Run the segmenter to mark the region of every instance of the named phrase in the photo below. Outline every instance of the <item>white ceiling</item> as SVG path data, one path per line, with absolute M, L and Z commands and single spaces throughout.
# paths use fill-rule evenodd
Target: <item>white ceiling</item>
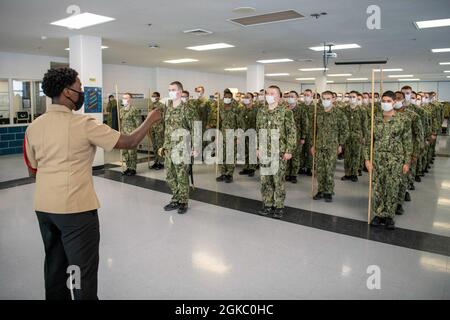
M 450 53 L 430 53 L 432 48 L 450 47 L 450 27 L 416 30 L 412 21 L 450 18 L 450 0 L 444 0 L 276 0 L 250 0 L 246 1 L 224 0 L 174 0 L 170 1 L 156 0 L 131 0 L 121 1 L 99 0 L 41 0 L 37 1 L 21 0 L 0 0 L 0 51 L 67 57 L 68 37 L 79 33 L 100 36 L 109 49 L 103 51 L 104 63 L 121 64 L 123 60 L 129 65 L 154 67 L 158 66 L 227 74 L 223 68 L 238 67 L 254 64 L 256 60 L 276 58 L 313 59 L 313 62 L 297 62 L 266 65 L 266 73 L 290 73 L 289 77 L 277 77 L 272 79 L 291 81 L 298 77 L 315 77 L 321 72 L 300 72 L 299 68 L 322 66 L 322 53 L 309 50 L 310 46 L 317 46 L 326 41 L 338 44 L 347 43 L 358 43 L 362 48 L 338 51 L 338 59 L 360 59 L 389 58 L 386 68 L 404 68 L 403 74 L 411 74 L 422 80 L 449 80 L 443 70 L 450 70 L 450 66 L 440 66 L 437 62 L 450 61 Z M 256 8 L 256 14 L 293 9 L 305 15 L 306 19 L 249 27 L 241 27 L 227 21 L 227 19 L 245 16 L 231 11 L 238 6 L 250 6 Z M 116 21 L 76 31 L 50 25 L 54 21 L 67 17 L 66 8 L 73 4 L 79 5 L 82 11 L 114 17 Z M 329 73 L 352 73 L 354 77 L 370 77 L 371 66 L 335 66 L 332 60 Z M 366 28 L 367 7 L 374 4 L 381 7 L 381 30 L 370 30 Z M 235 48 L 201 52 L 184 49 L 189 46 L 208 44 L 222 42 L 234 44 Z M 163 63 L 164 59 L 194 58 L 200 61 L 188 64 L 174 65 Z M 207 36 L 186 35 L 181 31 L 195 28 L 207 29 L 215 33 Z M 312 18 L 309 14 L 327 12 L 328 14 L 318 19 Z M 148 49 L 149 42 L 158 44 L 161 49 Z M 345 81 L 345 77 L 329 79 L 338 82 Z M 231 73 L 245 75 L 245 71 Z M 48 40 L 41 40 L 41 36 L 47 36 Z

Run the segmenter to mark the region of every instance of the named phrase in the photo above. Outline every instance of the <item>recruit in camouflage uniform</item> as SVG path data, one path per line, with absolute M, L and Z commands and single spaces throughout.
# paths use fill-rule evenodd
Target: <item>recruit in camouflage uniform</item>
M 261 129 L 267 129 L 267 146 L 263 146 L 259 145 L 258 149 L 263 148 L 267 150 L 267 156 L 271 158 L 271 129 L 277 129 L 279 132 L 279 166 L 277 171 L 272 175 L 261 175 L 261 185 L 262 201 L 265 208 L 283 209 L 286 194 L 284 182 L 287 162 L 280 158 L 286 153 L 291 154 L 295 151 L 297 143 L 296 131 L 293 112 L 279 104 L 275 109 L 270 110 L 266 104 L 259 111 L 257 115 L 256 128 L 259 135 Z M 260 169 L 271 167 L 271 163 L 261 164 Z M 261 143 L 260 138 L 257 143 Z
M 122 108 L 120 111 L 120 118 L 121 132 L 128 135 L 132 133 L 140 124 L 140 114 L 138 110 L 133 106 L 126 108 Z M 127 170 L 132 170 L 136 171 L 137 163 L 137 150 L 122 150 L 122 158 L 126 165 Z
M 233 99 L 229 106 L 224 106 L 223 100 L 220 103 L 219 108 L 220 108 L 219 112 L 220 116 L 219 127 L 223 137 L 222 152 L 223 158 L 222 156 L 223 162 L 220 167 L 221 176 L 217 178 L 217 181 L 224 181 L 224 180 L 228 183 L 232 181 L 234 171 L 235 167 L 236 155 L 236 138 L 234 138 L 234 150 L 230 150 L 229 152 L 233 152 L 233 163 L 227 163 L 227 129 L 233 130 L 233 136 L 234 134 L 234 130 L 238 129 L 242 129 L 244 126 L 242 119 L 240 115 L 240 111 L 237 102 Z
M 295 150 L 292 155 L 292 159 L 287 162 L 286 175 L 286 179 L 296 184 L 298 175 L 301 165 L 303 148 L 306 142 L 307 133 L 310 131 L 310 124 L 308 115 L 305 108 L 302 108 L 297 102 L 292 109 L 288 104 L 287 108 L 293 112 L 294 120 L 296 126 L 296 130 L 297 142 Z M 300 142 L 303 141 L 303 144 Z
M 256 119 L 258 111 L 258 108 L 255 101 L 247 106 L 241 112 L 241 119 L 242 117 L 244 127 L 243 128 L 244 132 L 248 130 L 254 129 L 256 133 Z M 245 164 L 243 170 L 238 174 L 248 174 L 249 176 L 253 176 L 257 166 L 257 164 L 250 164 L 250 153 L 255 153 L 256 150 L 252 149 L 251 151 L 250 148 L 249 139 L 246 139 L 245 144 Z
M 178 129 L 184 129 L 189 131 L 191 136 L 192 141 L 194 138 L 194 122 L 198 117 L 194 108 L 192 108 L 186 103 L 182 103 L 176 108 L 173 107 L 173 102 L 169 101 L 164 117 L 165 130 L 164 135 L 164 143 L 163 147 L 165 159 L 166 180 L 172 192 L 172 198 L 171 202 L 187 205 L 189 197 L 189 188 L 188 165 L 184 162 L 177 164 L 173 162 L 171 155 L 173 150 L 179 143 L 179 141 L 172 141 L 171 134 Z
M 157 109 L 161 112 L 161 120 L 156 123 L 151 129 L 151 136 L 152 146 L 154 154 L 155 159 L 154 168 L 158 165 L 162 165 L 164 162 L 164 157 L 158 154 L 158 150 L 163 146 L 164 142 L 164 123 L 163 119 L 164 119 L 165 106 L 162 102 L 158 101 L 150 105 L 150 110 Z
M 369 134 L 367 126 L 367 110 L 362 106 L 353 106 L 349 104 L 341 109 L 343 114 L 347 120 L 349 129 L 349 135 L 344 145 L 345 150 L 344 161 L 345 175 L 342 180 L 351 180 L 354 182 L 358 181 L 357 174 L 361 167 L 361 155 L 363 152 L 363 145 Z
M 380 117 L 374 117 L 373 164 L 373 172 L 372 191 L 373 203 L 372 210 L 375 215 L 380 218 L 394 218 L 397 208 L 400 183 L 403 175 L 403 165 L 408 164 L 411 158 L 412 150 L 412 142 L 411 125 L 405 125 L 405 118 L 397 113 L 387 121 Z M 370 143 L 366 143 L 365 154 L 366 161 L 369 161 L 370 149 Z
M 338 147 L 343 146 L 349 135 L 349 131 L 348 122 L 342 111 L 332 106 L 330 111 L 326 111 L 321 103 L 317 105 L 316 126 L 316 139 L 315 158 L 316 174 L 318 186 L 318 192 L 314 197 L 315 201 L 324 198 L 328 202 L 332 201 L 332 196 L 334 192 L 334 177 L 337 159 Z
M 196 108 L 196 111 L 198 116 L 198 120 L 202 122 L 202 132 L 203 134 L 206 130 L 208 126 L 209 122 L 210 114 L 212 110 L 212 102 L 209 101 L 206 97 L 202 96 L 197 99 L 191 100 L 190 99 L 191 104 Z M 205 147 L 207 142 L 203 142 L 203 147 Z
M 301 168 L 303 168 L 307 171 L 308 175 L 311 175 L 312 165 L 312 156 L 310 152 L 313 142 L 312 136 L 313 131 L 314 111 L 314 104 L 311 102 L 309 105 L 305 103 L 302 103 L 298 106 L 303 109 L 306 114 L 308 118 L 308 121 L 310 125 L 310 130 L 306 133 L 306 137 L 305 144 L 303 147 L 301 161 Z

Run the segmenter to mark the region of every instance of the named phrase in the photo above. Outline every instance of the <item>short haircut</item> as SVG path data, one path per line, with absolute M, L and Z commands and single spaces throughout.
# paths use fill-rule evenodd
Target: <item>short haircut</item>
M 349 92 L 351 93 L 349 94 L 356 94 L 357 96 L 361 94 L 357 91 L 353 90 Z
M 308 92 L 312 93 L 312 90 L 311 89 L 307 89 L 305 90 L 304 91 L 304 92 Z
M 114 98 L 114 95 L 110 94 L 112 95 L 109 95 L 108 99 L 113 98 Z
M 411 86 L 407 85 L 406 85 L 402 87 L 401 90 L 412 90 Z
M 325 95 L 331 95 L 333 98 L 333 92 L 332 92 L 328 90 L 323 92 L 322 91 L 322 95 L 321 93 L 322 97 Z
M 179 90 L 182 91 L 184 90 L 182 83 L 178 81 L 173 81 L 175 82 L 170 83 L 170 85 L 176 85 Z
M 52 69 L 48 70 L 43 79 L 42 84 L 42 89 L 45 95 L 50 98 L 54 98 L 59 97 L 64 89 L 69 87 L 75 83 L 77 79 L 78 73 L 74 69 L 68 68 L 58 68 L 56 69 Z
M 184 90 L 183 89 L 182 94 L 187 94 L 189 96 L 190 95 L 189 91 Z
M 158 92 L 153 92 L 153 95 L 156 95 L 159 99 L 160 97 L 160 93 Z
M 278 90 L 279 94 L 280 99 L 282 97 L 282 93 L 280 88 L 279 87 L 275 85 L 272 85 L 267 88 L 271 89 L 275 89 Z
M 293 90 L 288 93 L 293 93 L 294 94 L 298 97 L 299 96 L 297 91 Z
M 361 94 L 366 95 L 371 95 L 367 92 L 364 92 Z
M 398 95 L 402 95 L 403 98 L 405 98 L 405 94 L 401 91 L 397 91 L 396 90 L 395 95 L 400 94 Z
M 395 94 L 394 92 L 389 90 L 390 91 L 385 91 L 382 96 L 383 97 L 388 97 L 392 99 L 393 100 L 395 100 Z
M 226 94 L 230 94 L 233 95 L 230 89 L 225 89 L 224 92 L 224 97 Z
M 201 89 L 204 93 L 205 89 L 203 86 L 202 86 L 197 86 L 196 89 Z
M 418 94 L 414 91 L 412 91 L 412 94 Z
M 246 93 L 252 97 L 252 100 L 254 98 L 254 94 L 252 92 L 248 92 Z
M 131 93 L 127 92 L 123 95 L 127 95 L 131 98 L 133 98 L 133 95 Z

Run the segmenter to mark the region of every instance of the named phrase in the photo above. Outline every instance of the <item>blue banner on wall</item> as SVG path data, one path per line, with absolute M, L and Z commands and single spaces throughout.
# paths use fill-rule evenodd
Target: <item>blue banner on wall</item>
M 85 99 L 84 107 L 85 109 L 85 113 L 102 113 L 102 88 L 96 87 L 84 87 Z

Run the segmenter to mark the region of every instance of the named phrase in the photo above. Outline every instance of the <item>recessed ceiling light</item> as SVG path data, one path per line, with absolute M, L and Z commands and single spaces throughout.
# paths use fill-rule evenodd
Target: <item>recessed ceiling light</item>
M 401 77 L 406 78 L 411 78 L 415 75 L 390 75 L 387 77 L 394 78 L 403 78 Z
M 274 73 L 270 74 L 265 74 L 265 76 L 288 76 L 291 74 L 287 73 Z
M 441 62 L 438 64 L 443 65 L 450 65 L 450 62 Z
M 352 74 L 350 73 L 345 73 L 341 74 L 329 74 L 326 76 L 333 77 L 339 77 L 352 76 Z
M 405 79 L 398 79 L 398 81 L 404 81 L 402 82 L 409 81 L 420 81 L 420 79 L 416 78 L 407 78 Z
M 285 58 L 281 59 L 275 59 L 263 60 L 259 60 L 256 62 L 265 64 L 272 63 L 277 63 L 288 62 L 292 62 L 293 60 L 288 58 Z
M 438 48 L 436 49 L 432 49 L 430 50 L 434 53 L 449 52 L 450 52 L 450 48 Z
M 202 51 L 219 49 L 228 48 L 234 47 L 234 46 L 229 44 L 223 43 L 215 43 L 217 44 L 212 44 L 204 45 L 189 47 L 185 48 L 188 49 L 198 51 Z
M 226 71 L 246 71 L 247 69 L 247 67 L 237 67 L 235 68 L 229 68 L 223 69 Z
M 163 62 L 168 63 L 174 64 L 183 63 L 195 62 L 199 61 L 195 59 L 185 58 L 183 59 L 167 60 Z
M 333 83 L 335 82 L 331 80 L 327 80 L 329 81 L 326 81 L 326 83 Z
M 418 21 L 414 22 L 414 23 L 418 29 L 432 28 L 439 27 L 443 27 L 450 26 L 450 19 L 435 19 L 437 20 L 432 20 Z
M 357 44 L 343 44 L 339 45 L 333 45 L 331 46 L 331 50 L 340 50 L 347 49 L 362 48 Z M 325 47 L 325 50 L 329 50 L 329 46 L 327 45 L 323 46 L 310 47 L 309 49 L 315 51 L 323 51 Z
M 47 36 L 41 36 L 41 40 L 47 40 Z
M 368 80 L 368 78 L 347 78 L 348 81 L 364 81 Z
M 86 12 L 80 14 L 74 15 L 64 19 L 53 22 L 50 24 L 53 25 L 60 26 L 78 30 L 87 27 L 104 23 L 109 22 L 116 19 L 104 16 L 102 16 Z
M 394 68 L 390 69 L 382 69 L 383 72 L 401 72 L 404 70 L 401 68 Z M 374 69 L 374 72 L 379 72 L 382 70 L 378 69 Z
M 328 68 L 301 68 L 303 69 L 299 69 L 297 70 L 304 71 L 326 71 L 330 69 Z
M 107 49 L 110 47 L 106 46 L 101 46 L 101 49 Z M 70 48 L 65 48 L 66 51 L 70 51 Z
M 315 80 L 315 78 L 296 78 L 296 80 L 303 81 L 311 80 Z

